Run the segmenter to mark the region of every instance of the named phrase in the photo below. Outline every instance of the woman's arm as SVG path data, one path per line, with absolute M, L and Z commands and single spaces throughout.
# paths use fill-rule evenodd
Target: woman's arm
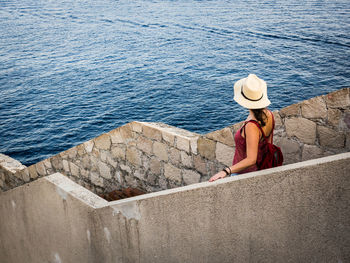
M 246 137 L 246 147 L 247 157 L 236 164 L 228 168 L 231 170 L 231 173 L 236 173 L 241 171 L 255 164 L 257 159 L 259 141 L 260 139 L 260 132 L 258 127 L 253 123 L 250 122 L 245 125 Z M 214 181 L 218 179 L 223 178 L 227 175 L 224 171 L 220 171 L 209 179 L 210 182 Z

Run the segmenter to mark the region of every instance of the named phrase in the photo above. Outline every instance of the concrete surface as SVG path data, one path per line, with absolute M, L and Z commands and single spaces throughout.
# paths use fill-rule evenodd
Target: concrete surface
M 350 262 L 350 223 L 349 200 L 350 152 L 224 179 L 212 183 L 206 182 L 144 195 L 108 203 L 58 173 L 0 194 L 0 262 L 180 262 L 344 262 Z

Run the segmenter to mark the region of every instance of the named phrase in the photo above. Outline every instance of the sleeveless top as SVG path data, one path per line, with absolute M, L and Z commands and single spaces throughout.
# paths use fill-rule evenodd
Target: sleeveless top
M 239 162 L 247 157 L 246 152 L 246 142 L 245 138 L 241 135 L 242 130 L 249 121 L 245 121 L 244 125 L 237 131 L 234 137 L 235 143 L 235 152 L 233 161 L 233 165 Z M 260 140 L 258 148 L 257 162 L 261 161 L 262 157 L 262 150 L 266 142 L 263 138 L 263 134 Z M 239 172 L 236 173 L 241 174 L 258 170 L 258 168 L 256 164 L 253 165 Z M 272 117 L 272 129 L 269 136 L 267 137 L 269 141 L 269 138 L 273 135 L 275 122 L 274 124 L 274 117 L 271 111 L 267 110 L 271 113 Z

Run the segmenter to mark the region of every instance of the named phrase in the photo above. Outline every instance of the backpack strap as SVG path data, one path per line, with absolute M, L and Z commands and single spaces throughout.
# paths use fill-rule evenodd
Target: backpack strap
M 242 128 L 243 128 L 245 138 L 246 138 L 245 127 L 246 124 L 250 122 L 254 123 L 259 129 L 261 132 L 264 139 L 268 142 L 268 136 L 267 138 L 263 130 L 262 129 L 262 128 L 258 122 L 254 120 L 249 120 L 248 122 L 247 120 Z M 273 134 L 275 126 L 275 122 L 273 113 L 269 110 L 267 110 L 271 113 L 272 119 L 272 128 L 271 132 L 269 136 L 271 135 L 271 143 L 273 143 Z
M 245 127 L 246 124 L 250 122 L 255 124 L 259 129 L 261 132 L 264 139 L 267 140 L 267 136 L 266 138 L 265 134 L 260 125 L 257 121 L 253 120 L 248 120 L 250 121 L 245 122 L 244 126 L 243 126 L 245 138 L 246 138 Z

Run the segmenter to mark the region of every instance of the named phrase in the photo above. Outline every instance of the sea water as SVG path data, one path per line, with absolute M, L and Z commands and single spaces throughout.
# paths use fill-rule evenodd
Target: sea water
M 158 0 L 64 0 L 60 1 L 40 0 L 0 0 L 0 151 L 28 165 L 39 161 L 134 120 L 161 122 L 200 133 L 205 133 L 222 128 L 244 119 L 247 112 L 233 101 L 233 83 L 253 72 L 267 82 L 269 96 L 272 103 L 270 109 L 279 109 L 290 104 L 333 91 L 350 85 L 350 2 L 346 0 L 287 0 L 265 1 L 235 0 L 230 1 Z

